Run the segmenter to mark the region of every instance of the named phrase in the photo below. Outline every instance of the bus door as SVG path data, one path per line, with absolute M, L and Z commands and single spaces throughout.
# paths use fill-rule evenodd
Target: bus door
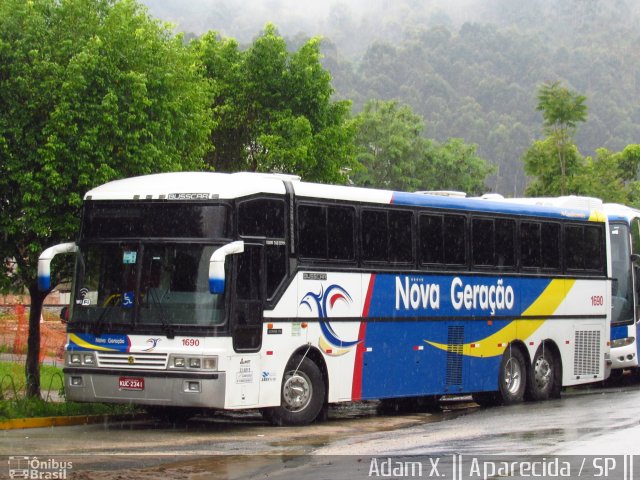
M 235 261 L 235 295 L 233 295 L 231 328 L 234 348 L 235 352 L 257 352 L 261 346 L 262 338 L 262 318 L 264 307 L 264 291 L 265 287 L 264 276 L 264 247 L 259 244 L 252 244 L 245 242 L 244 252 L 234 257 Z
M 635 217 L 631 222 L 631 247 L 633 276 L 634 288 L 633 288 L 635 299 L 634 303 L 635 307 L 634 316 L 634 320 L 637 326 L 638 325 L 640 305 L 639 307 L 640 291 L 640 218 Z M 636 328 L 636 342 L 638 338 L 638 328 Z

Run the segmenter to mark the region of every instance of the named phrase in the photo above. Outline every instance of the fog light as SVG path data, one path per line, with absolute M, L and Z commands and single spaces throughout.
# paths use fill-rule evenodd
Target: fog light
M 194 381 L 190 381 L 188 382 L 187 383 L 187 390 L 190 392 L 200 392 L 200 382 Z
M 82 386 L 83 383 L 82 378 L 81 376 L 72 376 L 70 380 L 70 384 L 73 386 Z

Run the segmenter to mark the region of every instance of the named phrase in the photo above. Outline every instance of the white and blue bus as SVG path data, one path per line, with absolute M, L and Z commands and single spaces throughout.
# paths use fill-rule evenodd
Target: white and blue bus
M 448 394 L 472 394 L 478 403 L 509 403 L 558 397 L 562 387 L 604 380 L 610 330 L 611 288 L 606 216 L 599 201 L 574 197 L 557 198 L 544 205 L 305 183 L 293 176 L 249 173 L 167 173 L 114 181 L 87 192 L 77 242 L 55 246 L 43 252 L 39 266 L 42 288 L 48 289 L 50 261 L 56 253 L 74 252 L 76 260 L 64 369 L 66 397 L 74 401 L 142 404 L 155 415 L 187 415 L 195 408 L 228 409 L 260 409 L 274 424 L 306 424 L 324 416 L 330 403 L 374 399 L 435 399 Z
M 623 205 L 615 204 L 604 204 L 604 210 L 609 220 L 609 227 L 612 263 L 612 311 L 611 346 L 612 376 L 617 377 L 626 369 L 637 371 L 638 367 L 638 334 L 640 333 L 638 319 L 639 314 L 638 310 L 640 281 L 640 211 Z

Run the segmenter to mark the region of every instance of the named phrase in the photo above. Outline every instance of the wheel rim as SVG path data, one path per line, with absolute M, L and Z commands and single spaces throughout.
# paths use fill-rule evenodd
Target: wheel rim
M 537 386 L 540 390 L 544 390 L 551 382 L 552 371 L 549 362 L 543 357 L 539 357 L 536 362 L 534 366 L 534 378 Z
M 521 385 L 522 379 L 522 369 L 520 363 L 514 357 L 510 357 L 507 361 L 505 366 L 504 375 L 504 382 L 506 389 L 510 394 L 515 395 L 519 390 Z
M 307 407 L 312 397 L 313 391 L 311 382 L 308 376 L 302 372 L 298 371 L 297 373 L 291 373 L 287 375 L 283 387 L 283 393 L 284 407 L 288 410 L 294 412 L 300 411 Z

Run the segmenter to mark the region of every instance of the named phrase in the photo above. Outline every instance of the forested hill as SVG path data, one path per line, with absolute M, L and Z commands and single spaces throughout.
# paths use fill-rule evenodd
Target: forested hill
M 616 152 L 640 140 L 640 3 L 633 0 L 529 0 L 522 2 L 507 0 L 454 0 L 447 4 L 423 0 L 388 0 L 352 1 L 307 9 L 308 16 L 298 1 L 298 8 L 287 10 L 292 2 L 281 0 L 258 2 L 259 8 L 250 2 L 235 0 L 212 1 L 192 0 L 188 9 L 178 0 L 145 0 L 153 15 L 178 23 L 180 29 L 198 34 L 210 29 L 247 42 L 270 20 L 297 46 L 307 36 L 324 35 L 325 64 L 332 74 L 337 97 L 352 99 L 356 113 L 368 99 L 399 99 L 425 118 L 427 136 L 442 141 L 455 136 L 478 145 L 478 153 L 499 168 L 490 187 L 504 194 L 521 194 L 526 184 L 520 157 L 534 139 L 541 137 L 542 117 L 536 110 L 536 93 L 542 83 L 560 81 L 569 88 L 587 96 L 588 119 L 579 129 L 576 141 L 582 155 L 592 155 L 600 146 Z

